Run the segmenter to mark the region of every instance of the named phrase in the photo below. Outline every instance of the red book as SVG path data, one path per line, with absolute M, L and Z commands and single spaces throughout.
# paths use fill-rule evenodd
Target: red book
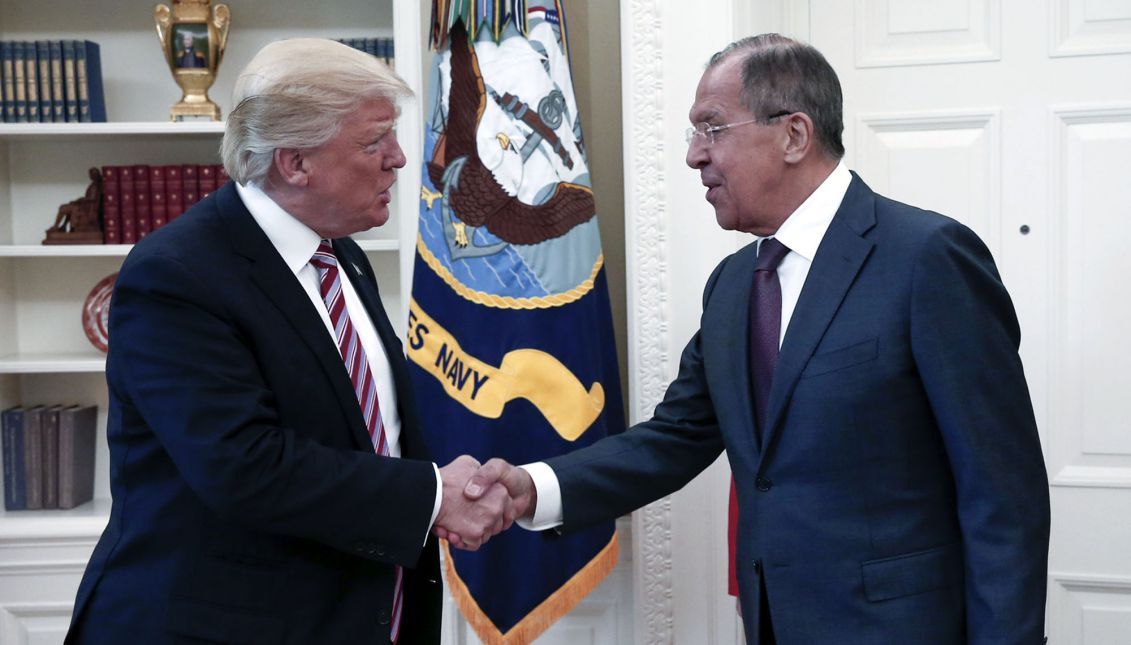
M 164 166 L 151 166 L 149 177 L 151 220 L 152 230 L 156 230 L 168 222 L 168 216 Z
M 166 165 L 165 170 L 166 202 L 167 212 L 167 221 L 172 221 L 184 212 L 183 195 L 182 165 Z
M 184 164 L 182 168 L 183 194 L 183 209 L 187 211 L 193 205 L 199 200 L 198 173 L 198 166 L 194 164 Z
M 200 195 L 200 199 L 203 199 L 216 190 L 217 184 L 216 165 L 208 164 L 198 166 L 198 187 Z
M 103 206 L 103 236 L 105 244 L 122 244 L 121 227 L 120 180 L 121 166 L 103 166 L 101 170 L 102 176 Z
M 224 164 L 215 164 L 216 172 L 217 183 L 216 188 L 217 190 L 223 186 L 229 179 L 229 177 L 223 165 Z
M 132 244 L 138 241 L 136 194 L 134 176 L 131 166 L 123 166 L 120 175 L 121 234 L 123 244 Z
M 152 231 L 152 222 L 149 165 L 135 165 L 131 167 L 133 175 L 135 200 L 137 236 L 139 240 L 143 238 Z

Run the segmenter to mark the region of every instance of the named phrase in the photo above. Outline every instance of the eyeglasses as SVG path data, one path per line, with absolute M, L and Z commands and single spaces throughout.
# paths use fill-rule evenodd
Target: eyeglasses
M 729 129 L 750 124 L 759 123 L 763 124 L 794 113 L 790 111 L 780 111 L 761 119 L 757 118 L 749 120 L 719 125 L 714 125 L 704 122 L 697 123 L 687 129 L 685 133 L 686 142 L 690 145 L 696 137 L 700 137 L 709 145 L 714 144 L 719 133 Z

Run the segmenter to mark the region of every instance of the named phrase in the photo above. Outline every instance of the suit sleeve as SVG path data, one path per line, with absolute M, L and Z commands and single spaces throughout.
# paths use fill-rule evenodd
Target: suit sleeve
M 1048 483 L 1033 411 L 1018 351 L 1020 333 L 1014 308 L 985 245 L 967 228 L 951 221 L 933 235 L 920 254 L 915 265 L 911 318 L 912 351 L 946 447 L 954 478 L 966 566 L 965 577 L 968 641 L 972 643 L 1041 643 L 1043 631 L 1050 517 Z
M 259 531 L 306 538 L 366 559 L 412 566 L 419 556 L 430 522 L 436 487 L 433 465 L 429 462 L 379 457 L 370 452 L 333 448 L 308 439 L 308 434 L 281 425 L 273 393 L 260 370 L 253 339 L 248 337 L 222 308 L 212 290 L 176 259 L 151 255 L 125 266 L 116 285 L 111 314 L 112 344 L 107 368 L 112 394 L 136 410 L 174 464 L 181 477 L 205 505 L 227 520 Z M 327 423 L 339 423 L 334 411 L 329 411 Z
M 657 406 L 651 419 L 638 424 L 618 435 L 605 438 L 584 449 L 547 461 L 558 477 L 562 495 L 563 531 L 616 518 L 680 489 L 714 461 L 724 448 L 723 442 L 704 372 L 700 329 L 689 341 L 681 356 L 677 377 L 669 386 L 661 403 Z M 708 281 L 704 296 L 705 305 L 725 261 L 714 272 Z

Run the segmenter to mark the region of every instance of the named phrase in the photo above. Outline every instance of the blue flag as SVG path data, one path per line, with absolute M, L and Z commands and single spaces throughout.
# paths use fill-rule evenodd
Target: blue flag
M 581 127 L 569 66 L 565 22 L 560 2 L 530 4 L 520 1 L 434 1 L 431 39 L 436 51 L 430 73 L 419 227 L 407 340 L 412 375 L 428 443 L 437 462 L 446 463 L 464 453 L 483 461 L 498 456 L 516 464 L 537 461 L 582 447 L 625 428 L 606 279 Z M 447 549 L 446 579 L 465 617 L 485 643 L 528 643 L 574 607 L 617 563 L 617 542 L 612 522 L 559 537 L 515 528 L 496 537 L 475 553 Z

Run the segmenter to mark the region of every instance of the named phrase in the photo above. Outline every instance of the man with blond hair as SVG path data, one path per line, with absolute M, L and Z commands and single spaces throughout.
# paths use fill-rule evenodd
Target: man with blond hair
M 405 83 L 376 58 L 329 40 L 293 39 L 264 46 L 238 77 L 222 146 L 223 163 L 233 181 L 134 247 L 120 271 L 111 308 L 108 358 L 111 515 L 79 588 L 68 643 L 270 642 L 275 643 L 438 643 L 441 592 L 435 531 L 457 531 L 471 549 L 509 524 L 501 487 L 482 506 L 463 499 L 461 490 L 477 463 L 465 456 L 440 469 L 429 460 L 418 425 L 401 347 L 381 304 L 374 271 L 351 235 L 386 223 L 395 172 L 406 163 L 394 129 L 399 100 L 412 96 Z

